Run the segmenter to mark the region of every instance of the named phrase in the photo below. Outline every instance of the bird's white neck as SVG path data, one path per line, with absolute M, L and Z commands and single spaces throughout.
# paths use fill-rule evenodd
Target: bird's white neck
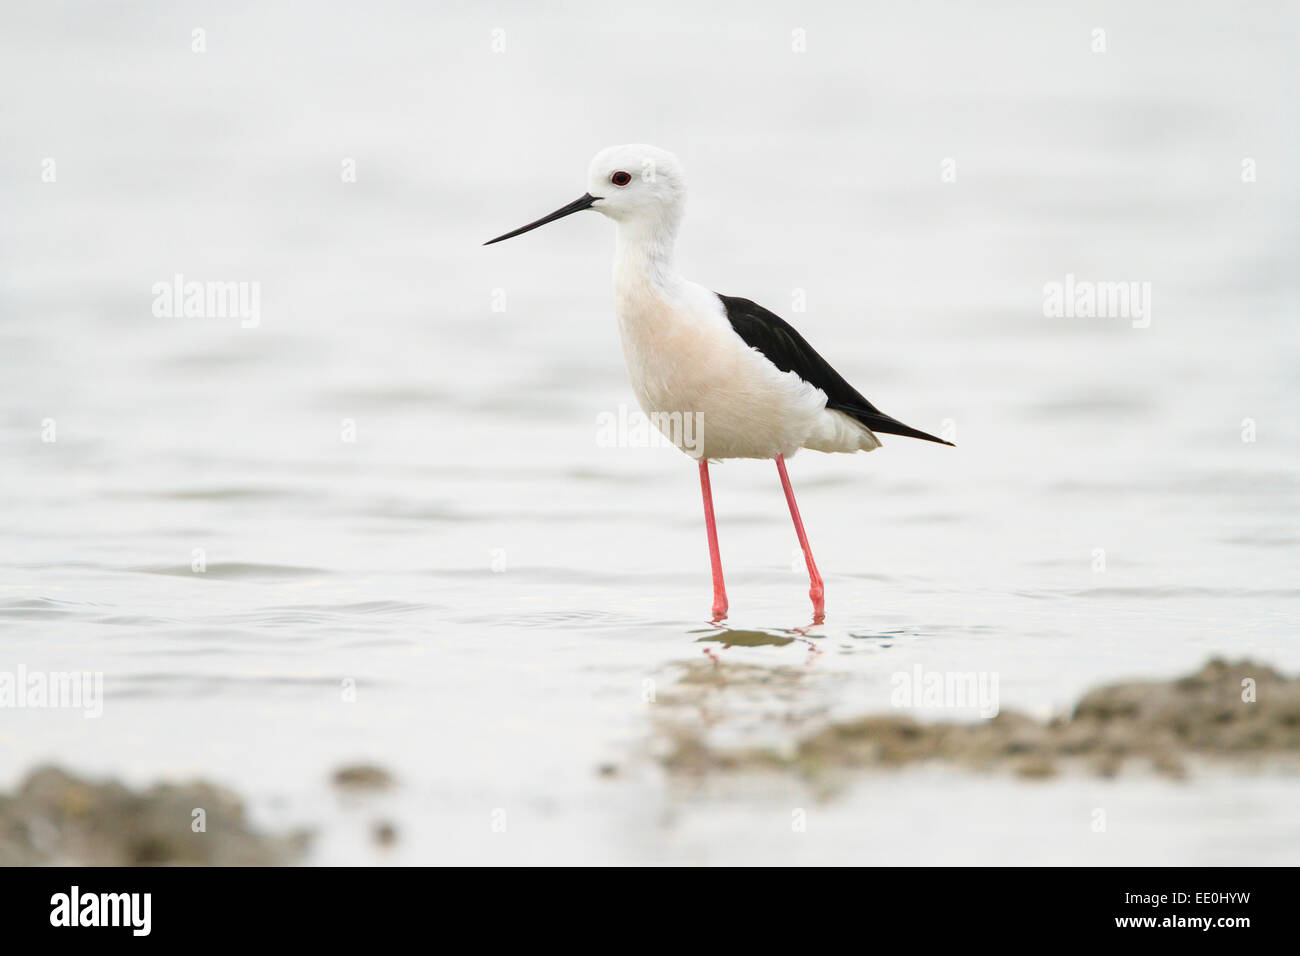
M 655 217 L 617 221 L 616 242 L 613 278 L 616 296 L 638 296 L 647 293 L 669 293 L 682 281 L 675 270 L 674 250 L 678 220 L 677 216 L 669 214 Z

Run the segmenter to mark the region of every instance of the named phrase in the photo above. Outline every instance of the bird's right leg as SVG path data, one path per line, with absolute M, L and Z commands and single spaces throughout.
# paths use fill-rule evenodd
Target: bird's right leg
M 727 617 L 728 603 L 725 591 L 710 484 L 707 459 L 701 458 L 699 464 L 699 470 L 711 563 L 713 587 L 713 600 L 712 615 L 715 623 Z
M 809 595 L 814 607 L 814 625 L 824 624 L 824 582 L 816 566 L 807 538 L 782 454 L 777 454 L 775 460 L 798 540 L 803 551 L 810 580 L 810 588 Z

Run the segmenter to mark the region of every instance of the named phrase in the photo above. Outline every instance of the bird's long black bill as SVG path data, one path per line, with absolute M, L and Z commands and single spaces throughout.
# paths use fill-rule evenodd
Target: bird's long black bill
M 522 234 L 556 220 L 591 207 L 600 197 L 594 197 L 589 194 L 584 194 L 581 198 L 538 220 L 488 241 L 484 245 L 496 243 Z

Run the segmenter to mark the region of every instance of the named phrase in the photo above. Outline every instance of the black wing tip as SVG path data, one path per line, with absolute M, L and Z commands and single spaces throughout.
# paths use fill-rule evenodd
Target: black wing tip
M 926 440 L 944 445 L 950 447 L 957 447 L 954 443 L 923 432 L 921 432 L 919 437 L 922 437 Z
M 952 447 L 957 447 L 954 443 L 906 425 L 899 421 L 882 413 L 870 414 L 854 409 L 843 408 L 839 409 L 854 417 L 874 433 L 893 435 L 904 437 L 908 437 Z
M 953 449 L 957 446 L 948 441 L 944 441 L 943 438 L 937 438 L 931 434 L 927 434 L 923 432 L 915 432 L 913 433 L 905 434 L 904 438 L 919 438 L 923 441 L 931 441 L 938 445 L 945 445 Z

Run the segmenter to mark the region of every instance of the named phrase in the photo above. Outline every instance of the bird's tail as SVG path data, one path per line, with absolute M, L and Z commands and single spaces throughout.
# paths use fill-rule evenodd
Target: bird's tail
M 915 438 L 954 447 L 954 444 L 938 437 L 911 427 L 879 411 L 868 411 L 861 409 L 841 409 L 856 418 L 869 428 L 872 432 L 897 435 Z

